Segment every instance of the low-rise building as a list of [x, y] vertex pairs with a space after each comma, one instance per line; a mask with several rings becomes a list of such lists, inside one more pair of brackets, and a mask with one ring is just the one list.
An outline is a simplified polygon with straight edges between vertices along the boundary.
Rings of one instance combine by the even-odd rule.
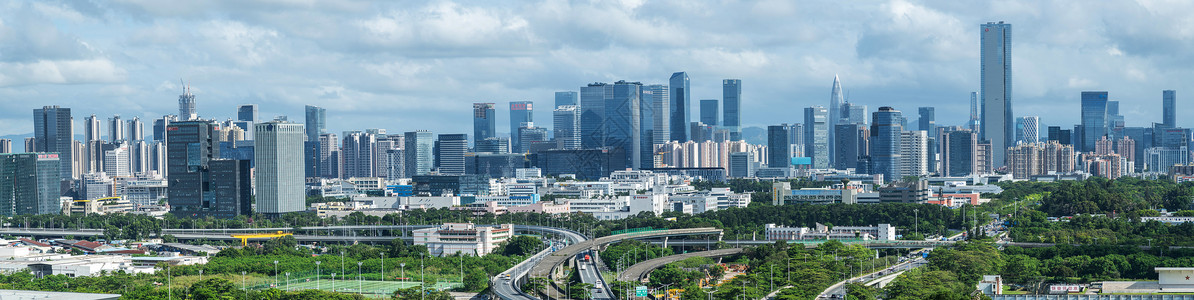
[[812, 204], [832, 204], [836, 203], [847, 204], [854, 204], [858, 203], [857, 194], [861, 191], [853, 188], [844, 188], [840, 189], [830, 188], [808, 188], [792, 190], [789, 182], [777, 182], [773, 184], [772, 191], [773, 205], [785, 205], [801, 203]]
[[838, 226], [830, 227], [816, 222], [815, 228], [799, 227], [784, 227], [773, 224], [765, 224], [765, 235], [768, 240], [822, 240], [827, 239], [840, 240], [853, 239], [876, 240], [882, 240], [889, 241], [897, 239], [895, 227], [888, 224], [880, 224], [868, 227], [864, 226]]
[[557, 204], [553, 202], [538, 202], [533, 204], [522, 206], [511, 206], [507, 208], [510, 213], [521, 213], [519, 212], [536, 213], [561, 214], [566, 214], [570, 212], [570, 206], [568, 202], [565, 202], [561, 204]]
[[469, 255], [483, 256], [490, 253], [502, 243], [513, 236], [513, 224], [506, 224], [491, 226], [480, 226], [470, 223], [446, 223], [437, 227], [413, 230], [414, 245], [423, 245], [427, 247], [430, 254], [441, 257], [458, 253]]
[[901, 181], [893, 182], [879, 189], [880, 202], [885, 203], [892, 203], [896, 202], [903, 203], [924, 203], [929, 200], [932, 192], [925, 180], [911, 181], [913, 182]]
[[64, 208], [63, 213], [66, 215], [104, 215], [114, 213], [128, 213], [134, 211], [134, 204], [122, 197], [109, 197], [90, 200], [71, 200], [63, 205]]

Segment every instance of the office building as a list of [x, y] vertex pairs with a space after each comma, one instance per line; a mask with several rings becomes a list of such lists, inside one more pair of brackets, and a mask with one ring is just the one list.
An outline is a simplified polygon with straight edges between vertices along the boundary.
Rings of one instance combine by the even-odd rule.
[[1108, 121], [1107, 107], [1108, 97], [1107, 92], [1082, 92], [1081, 117], [1081, 129], [1080, 152], [1093, 152], [1095, 147], [1095, 142], [1107, 135]]
[[[317, 163], [317, 174], [323, 178], [340, 178], [341, 173], [340, 155], [340, 144], [337, 135], [333, 133], [325, 133], [320, 135], [317, 141], [318, 149], [315, 160]], [[304, 123], [304, 131], [306, 126]]]
[[469, 175], [483, 175], [492, 178], [514, 178], [516, 175], [516, 169], [527, 168], [527, 156], [524, 154], [502, 153], [504, 154], [484, 153], [467, 153], [465, 156], [465, 173]]
[[[164, 142], [166, 137], [166, 129], [170, 123], [179, 121], [178, 120], [177, 116], [171, 115], [166, 115], [161, 118], [154, 120], [153, 128], [154, 140]], [[98, 133], [98, 126], [96, 130]], [[98, 134], [96, 138], [98, 141]]]
[[821, 169], [829, 168], [831, 163], [830, 154], [831, 151], [830, 146], [829, 112], [826, 108], [819, 106], [804, 108], [804, 144], [805, 150], [804, 157], [810, 157], [812, 160], [812, 168]]
[[515, 153], [531, 153], [531, 146], [537, 143], [544, 143], [549, 141], [547, 129], [545, 128], [534, 126], [533, 123], [528, 122], [518, 129], [520, 139], [519, 144], [521, 148], [516, 150]]
[[865, 140], [865, 137], [860, 135], [864, 129], [861, 124], [851, 123], [839, 123], [836, 127], [836, 133], [834, 142], [836, 151], [834, 153], [833, 168], [839, 170], [856, 169], [857, 163], [859, 157], [866, 154], [866, 150], [861, 142]]
[[467, 142], [467, 134], [439, 134], [434, 146], [435, 150], [434, 161], [439, 173], [443, 175], [461, 175], [465, 174], [465, 155], [468, 151]]
[[1163, 90], [1163, 113], [1161, 126], [1165, 128], [1176, 128], [1176, 90]]
[[258, 122], [258, 108], [256, 104], [244, 104], [237, 107], [237, 119], [232, 124], [244, 131], [247, 139], [251, 139], [255, 136], [253, 132], [254, 124]]
[[900, 168], [901, 154], [899, 149], [901, 142], [903, 128], [901, 122], [903, 118], [901, 112], [890, 107], [880, 107], [878, 111], [873, 113], [870, 133], [871, 137], [870, 157], [872, 164], [872, 174], [880, 174], [893, 181], [899, 179], [898, 174]]
[[651, 85], [646, 85], [642, 87], [642, 95], [640, 101], [640, 106], [651, 106], [653, 113], [653, 119], [649, 127], [639, 124], [645, 129], [649, 129], [651, 134], [649, 137], [645, 136], [641, 138], [650, 142], [652, 146], [662, 144], [671, 140], [671, 122], [669, 89], [668, 85], [655, 84]]
[[524, 123], [534, 122], [533, 109], [533, 105], [531, 101], [514, 101], [509, 103], [510, 119], [511, 145], [513, 149], [522, 150], [523, 146], [520, 142], [521, 139], [518, 132]]
[[638, 140], [639, 144], [637, 156], [640, 158], [638, 168], [650, 168], [654, 167], [654, 162], [649, 158], [653, 157], [655, 146], [655, 140], [666, 136], [670, 137], [670, 133], [664, 132], [657, 135], [655, 129], [659, 126], [654, 122], [665, 119], [659, 115], [667, 115], [671, 112], [658, 110], [657, 109], [665, 107], [656, 103], [656, 101], [667, 102], [666, 97], [661, 97], [667, 93], [656, 95], [656, 91], [667, 89], [662, 85], [647, 85], [640, 88]]
[[579, 105], [579, 94], [574, 91], [562, 91], [560, 92], [555, 92], [555, 99], [554, 106], [557, 107], [567, 105]]
[[718, 100], [714, 99], [704, 99], [700, 101], [700, 122], [711, 126], [715, 126], [719, 125], [718, 104]]
[[424, 130], [418, 131], [408, 132], [404, 133], [404, 137], [405, 175], [411, 177], [418, 175], [426, 175], [430, 173], [435, 161], [434, 154], [434, 143], [432, 132]]
[[740, 79], [723, 79], [723, 96], [722, 100], [723, 108], [723, 117], [721, 125], [729, 131], [730, 135], [730, 140], [734, 141], [738, 141], [742, 139], [741, 134], [741, 103], [742, 85]]
[[788, 140], [790, 136], [789, 132], [790, 128], [787, 123], [780, 125], [774, 125], [768, 126], [768, 167], [773, 168], [788, 168], [791, 164], [791, 142]]
[[61, 202], [58, 198], [61, 194], [60, 164], [63, 163], [59, 154], [55, 153], [17, 153], [13, 154], [0, 154], [0, 215], [10, 217], [23, 215], [57, 214], [61, 212]]
[[1157, 172], [1161, 173], [1165, 172], [1175, 165], [1184, 165], [1190, 163], [1190, 153], [1187, 146], [1181, 146], [1177, 147], [1157, 147], [1147, 148], [1144, 153], [1145, 166], [1146, 172]]
[[[498, 154], [507, 153], [511, 153], [509, 139], [505, 137], [495, 137], [478, 141], [473, 152], [482, 153], [493, 153]], [[579, 138], [575, 141], [579, 144]]]
[[[641, 164], [641, 148], [640, 111], [641, 83], [634, 82], [618, 81], [613, 84], [599, 83], [593, 83], [581, 88], [581, 132], [582, 148], [591, 149], [607, 147], [622, 149], [614, 152], [627, 156], [616, 161], [621, 161], [622, 168], [639, 168]], [[689, 126], [682, 126], [687, 130]], [[673, 126], [672, 131], [677, 132]]]
[[85, 118], [84, 127], [84, 142], [99, 140], [102, 140], [101, 135], [101, 124], [96, 115], [93, 114]]
[[9, 153], [13, 153], [12, 144], [12, 140], [10, 139], [0, 139], [0, 154]]
[[1014, 134], [1013, 130], [1012, 93], [1012, 54], [1011, 43], [1012, 31], [1011, 24], [990, 22], [980, 25], [981, 49], [980, 48], [981, 93], [982, 109], [980, 139], [990, 141], [994, 150], [993, 162], [996, 167], [1005, 165], [1005, 151], [1013, 142]]
[[755, 156], [754, 152], [733, 152], [729, 154], [729, 177], [734, 178], [738, 178], [753, 177], [759, 165]]
[[918, 122], [918, 129], [930, 133], [936, 132], [935, 111], [935, 107], [918, 107], [918, 114], [919, 117]]
[[73, 119], [71, 115], [71, 109], [57, 106], [45, 106], [39, 109], [34, 109], [34, 131], [33, 147], [28, 147], [30, 143], [27, 143], [25, 152], [58, 153], [60, 171], [59, 178], [65, 181], [76, 177], [72, 166], [73, 158], [72, 148], [73, 142]]
[[960, 177], [975, 174], [978, 169], [977, 151], [977, 135], [974, 131], [966, 129], [960, 129], [943, 132], [941, 140], [941, 150], [942, 158], [941, 175], [947, 177]]
[[403, 136], [399, 135], [387, 135], [383, 133], [381, 134], [377, 134], [376, 142], [374, 144], [374, 173], [375, 177], [384, 178], [394, 178], [389, 176], [391, 168], [390, 166], [391, 162], [389, 158], [389, 150], [400, 149], [404, 146]]
[[1036, 116], [1017, 117], [1016, 126], [1017, 127], [1016, 138], [1016, 142], [1031, 143], [1040, 142], [1040, 118]]
[[167, 128], [167, 178], [169, 178], [168, 197], [172, 213], [176, 216], [202, 218], [207, 217], [228, 218], [251, 213], [251, 180], [249, 160], [219, 160], [218, 138], [216, 134], [216, 124], [208, 121], [182, 121], [169, 124]]
[[279, 120], [254, 124], [254, 146], [256, 206], [257, 212], [272, 216], [276, 216], [284, 213], [301, 211], [305, 210], [305, 172], [302, 166], [292, 163], [301, 160], [304, 153], [304, 141], [306, 132], [303, 124], [297, 124]]
[[848, 102], [842, 105], [841, 111], [843, 115], [842, 123], [858, 124], [864, 127], [868, 126], [869, 122], [869, 115], [866, 105], [859, 105]]
[[112, 148], [104, 151], [103, 160], [103, 172], [112, 177], [128, 177], [132, 175], [131, 169], [129, 163], [130, 154], [129, 151], [129, 145], [127, 142], [113, 143]]
[[[671, 75], [669, 82], [670, 91], [669, 94], [672, 100], [670, 103], [670, 140], [678, 141], [682, 142], [690, 140], [690, 111], [691, 94], [689, 78], [685, 72], [676, 72]], [[584, 108], [584, 103], [581, 108]]]
[[[580, 107], [576, 105], [560, 105], [553, 112], [553, 124], [554, 136], [557, 142], [557, 149], [579, 149], [581, 145], [580, 136]], [[478, 150], [478, 152], [487, 152], [483, 151]]]
[[596, 180], [609, 175], [612, 171], [625, 169], [625, 154], [621, 148], [599, 148], [595, 149], [555, 150], [550, 150], [539, 153], [537, 166], [541, 169], [544, 176], [558, 176], [571, 173], [576, 179], [585, 180]]
[[317, 141], [320, 135], [326, 133], [326, 109], [320, 107], [309, 105], [305, 105], [305, 122], [304, 126], [306, 131], [306, 141]]
[[496, 137], [496, 126], [495, 103], [473, 103], [474, 139], [474, 144], [486, 139]]
[[981, 129], [982, 109], [978, 101], [978, 92], [970, 92], [970, 118], [967, 123], [968, 129], [969, 129], [977, 133], [982, 130]]
[[191, 90], [188, 83], [183, 85], [183, 92], [179, 97], [178, 104], [179, 102], [179, 118], [183, 121], [197, 120], [199, 118], [197, 112], [197, 103], [195, 95], [191, 93]]
[[446, 223], [437, 227], [415, 230], [411, 233], [415, 238], [414, 244], [425, 246], [429, 254], [439, 257], [449, 256], [458, 254], [479, 257], [490, 253], [497, 249], [500, 244], [513, 237], [514, 232], [513, 225], [507, 224], [486, 226], [469, 223]]

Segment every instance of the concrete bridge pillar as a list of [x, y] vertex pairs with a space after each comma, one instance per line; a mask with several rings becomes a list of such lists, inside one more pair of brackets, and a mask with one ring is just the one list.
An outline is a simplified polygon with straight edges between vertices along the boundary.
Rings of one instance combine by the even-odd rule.
[[669, 238], [665, 236], [663, 239], [663, 243], [662, 248], [667, 249], [668, 247], [668, 242]]

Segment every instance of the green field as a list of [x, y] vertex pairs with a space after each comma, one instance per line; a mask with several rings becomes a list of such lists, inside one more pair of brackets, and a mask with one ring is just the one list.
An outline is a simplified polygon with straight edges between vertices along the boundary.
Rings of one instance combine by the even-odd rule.
[[[379, 281], [335, 280], [325, 279], [321, 280], [307, 279], [302, 280], [293, 280], [288, 284], [284, 283], [280, 283], [279, 289], [293, 291], [307, 289], [319, 289], [338, 292], [349, 293], [389, 295], [396, 290], [417, 287], [421, 284], [414, 281]], [[440, 282], [429, 288], [439, 290], [444, 290], [462, 286], [461, 283], [453, 282]]]

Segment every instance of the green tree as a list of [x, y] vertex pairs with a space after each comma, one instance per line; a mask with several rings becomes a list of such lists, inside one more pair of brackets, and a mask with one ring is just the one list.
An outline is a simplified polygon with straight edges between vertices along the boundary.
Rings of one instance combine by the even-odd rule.
[[500, 252], [501, 254], [509, 256], [523, 256], [535, 253], [543, 244], [541, 240], [535, 237], [529, 236], [515, 236], [504, 243]]

